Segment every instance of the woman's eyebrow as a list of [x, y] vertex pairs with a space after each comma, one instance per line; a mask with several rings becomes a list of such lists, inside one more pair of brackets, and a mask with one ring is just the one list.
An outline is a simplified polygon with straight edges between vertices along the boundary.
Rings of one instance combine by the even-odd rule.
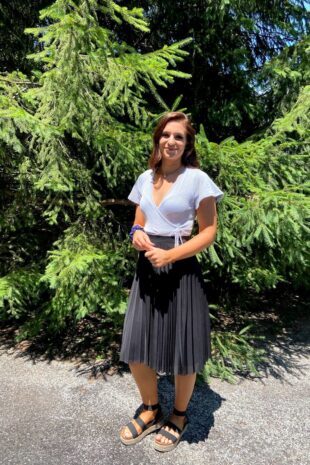
[[184, 134], [176, 132], [177, 133], [175, 133], [168, 131], [163, 131], [162, 135], [163, 134], [171, 134], [171, 133], [175, 135], [184, 137]]

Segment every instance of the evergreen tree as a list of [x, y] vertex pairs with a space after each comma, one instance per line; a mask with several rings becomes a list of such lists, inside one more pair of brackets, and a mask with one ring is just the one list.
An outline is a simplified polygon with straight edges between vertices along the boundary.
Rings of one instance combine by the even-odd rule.
[[36, 26], [39, 21], [39, 11], [51, 4], [53, 0], [29, 0], [26, 2], [23, 0], [12, 0], [8, 1], [0, 1], [0, 70], [3, 72], [10, 72], [18, 70], [24, 73], [29, 73], [32, 67], [30, 62], [26, 57], [29, 53], [40, 47], [38, 43], [34, 41], [31, 37], [24, 33], [25, 27]]
[[281, 116], [283, 108], [287, 111], [297, 98], [300, 88], [309, 83], [309, 59], [306, 51], [309, 46], [309, 13], [305, 2], [298, 0], [283, 1], [255, 0], [220, 0], [216, 1], [204, 0], [178, 0], [171, 3], [164, 0], [124, 0], [127, 6], [142, 6], [150, 25], [151, 34], [121, 29], [122, 34], [126, 33], [128, 43], [139, 43], [141, 50], [149, 52], [161, 46], [191, 36], [192, 42], [188, 48], [189, 54], [180, 66], [181, 70], [191, 74], [191, 79], [187, 84], [178, 79], [172, 88], [162, 94], [164, 99], [171, 103], [178, 95], [183, 95], [182, 105], [190, 111], [195, 122], [203, 125], [210, 140], [219, 142], [232, 134], [240, 141], [251, 135], [259, 129], [264, 129], [270, 125], [275, 118]]
[[[31, 78], [15, 72], [1, 77], [1, 152], [3, 181], [1, 185], [2, 209], [1, 216], [2, 238], [2, 288], [3, 308], [16, 316], [26, 310], [23, 299], [13, 297], [6, 306], [8, 293], [13, 292], [12, 284], [20, 273], [32, 273], [27, 283], [23, 280], [24, 291], [30, 296], [37, 292], [39, 287], [49, 292], [50, 299], [39, 311], [41, 320], [50, 319], [57, 325], [63, 324], [67, 315], [80, 317], [98, 308], [117, 309], [124, 299], [125, 291], [120, 284], [126, 277], [126, 242], [122, 247], [117, 241], [128, 227], [120, 218], [115, 220], [105, 201], [117, 191], [125, 193], [144, 157], [143, 148], [146, 144], [146, 131], [153, 117], [145, 108], [144, 94], [148, 90], [163, 104], [155, 88], [173, 82], [175, 77], [189, 77], [173, 68], [187, 53], [181, 48], [189, 41], [174, 44], [148, 54], [142, 54], [116, 39], [110, 30], [99, 26], [97, 12], [106, 15], [116, 23], [127, 22], [142, 31], [148, 31], [141, 9], [128, 9], [110, 1], [98, 2], [94, 0], [76, 2], [64, 0], [58, 0], [40, 13], [40, 19], [48, 25], [27, 30], [42, 45], [42, 49], [30, 56], [44, 71], [34, 71]], [[33, 286], [33, 276], [37, 276], [37, 286]], [[22, 243], [20, 233], [25, 237]], [[50, 250], [47, 261], [45, 255]]]
[[218, 144], [209, 142], [202, 126], [198, 135], [199, 149], [205, 169], [216, 177], [218, 183], [228, 195], [222, 200], [223, 205], [220, 211], [220, 227], [217, 243], [208, 249], [208, 254], [211, 260], [220, 270], [222, 290], [229, 287], [230, 283], [236, 283], [240, 286], [257, 292], [274, 287], [280, 282], [286, 282], [295, 288], [308, 287], [309, 255], [309, 217], [310, 209], [309, 192], [310, 104], [310, 86], [302, 89], [296, 102], [287, 114], [274, 122], [261, 138], [247, 141], [239, 144], [231, 137]]

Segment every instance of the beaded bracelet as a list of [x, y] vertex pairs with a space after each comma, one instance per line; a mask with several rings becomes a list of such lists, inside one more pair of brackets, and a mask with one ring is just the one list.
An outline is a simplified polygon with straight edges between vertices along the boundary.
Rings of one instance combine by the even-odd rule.
[[135, 225], [133, 225], [129, 233], [129, 237], [132, 242], [133, 240], [133, 236], [135, 232], [135, 231], [140, 230], [144, 231], [144, 229], [141, 225], [137, 224]]

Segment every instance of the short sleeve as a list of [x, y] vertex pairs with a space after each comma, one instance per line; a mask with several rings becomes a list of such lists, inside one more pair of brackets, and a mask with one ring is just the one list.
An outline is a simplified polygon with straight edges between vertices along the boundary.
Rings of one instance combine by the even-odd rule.
[[134, 185], [129, 195], [128, 194], [128, 199], [138, 205], [139, 205], [141, 200], [142, 194], [142, 189], [147, 177], [149, 174], [151, 170], [148, 170], [140, 175]]
[[197, 209], [202, 199], [203, 199], [212, 195], [215, 199], [217, 203], [223, 198], [224, 194], [208, 175], [202, 171], [200, 171], [198, 180], [195, 198], [195, 208]]

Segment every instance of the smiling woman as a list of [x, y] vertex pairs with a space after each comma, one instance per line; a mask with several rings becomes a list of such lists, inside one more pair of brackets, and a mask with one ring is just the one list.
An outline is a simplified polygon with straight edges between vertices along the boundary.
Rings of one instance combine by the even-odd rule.
[[[120, 359], [129, 364], [142, 398], [141, 412], [120, 431], [120, 440], [127, 445], [137, 443], [147, 434], [162, 427], [155, 439], [154, 448], [160, 451], [172, 450], [179, 442], [188, 425], [186, 410], [193, 391], [197, 372], [201, 370], [211, 354], [210, 341], [210, 324], [207, 298], [200, 268], [195, 255], [215, 241], [217, 224], [216, 203], [224, 195], [208, 175], [199, 169], [195, 148], [195, 132], [187, 116], [179, 111], [166, 114], [160, 121], [153, 135], [153, 150], [149, 161], [150, 169], [140, 175], [128, 198], [136, 204], [136, 213], [131, 235], [133, 245], [139, 252], [137, 267], [130, 295], [125, 319]], [[174, 411], [165, 423], [158, 400], [156, 372], [174, 374], [176, 391]], [[194, 221], [197, 216], [199, 233], [190, 239]]]

